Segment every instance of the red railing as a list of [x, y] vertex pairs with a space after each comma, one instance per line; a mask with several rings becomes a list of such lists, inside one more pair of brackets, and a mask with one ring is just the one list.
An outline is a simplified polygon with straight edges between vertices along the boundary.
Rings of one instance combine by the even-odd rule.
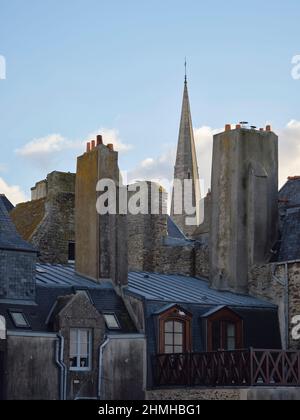
[[154, 357], [154, 377], [156, 386], [204, 386], [208, 387], [229, 386], [239, 387], [244, 386], [300, 386], [300, 352], [294, 351], [266, 350], [251, 350], [227, 351], [200, 353], [176, 354], [167, 354], [159, 355]]

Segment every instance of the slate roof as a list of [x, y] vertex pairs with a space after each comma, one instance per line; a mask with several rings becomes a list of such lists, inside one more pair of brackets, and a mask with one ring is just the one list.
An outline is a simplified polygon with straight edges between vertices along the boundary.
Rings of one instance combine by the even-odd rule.
[[129, 285], [127, 289], [127, 293], [136, 295], [150, 301], [197, 304], [208, 305], [224, 305], [240, 307], [267, 308], [277, 308], [272, 303], [249, 296], [215, 290], [210, 288], [207, 280], [177, 275], [171, 275], [157, 274], [142, 272], [131, 272], [129, 275]]
[[172, 219], [169, 215], [167, 221], [167, 226], [168, 236], [175, 239], [180, 239], [185, 240], [187, 239], [183, 232], [181, 231], [177, 225]]
[[281, 262], [284, 261], [291, 261], [300, 259], [300, 178], [297, 177], [293, 179], [289, 179], [279, 192], [279, 198], [281, 201], [279, 205], [281, 220], [281, 239], [279, 243], [277, 261]]
[[14, 209], [14, 206], [4, 194], [0, 194], [0, 198], [2, 201], [4, 205], [5, 206], [8, 213], [13, 209]]
[[119, 321], [121, 330], [107, 331], [111, 334], [124, 334], [137, 332], [121, 298], [116, 293], [111, 284], [107, 282], [101, 285], [95, 283], [81, 276], [75, 274], [74, 267], [70, 266], [66, 266], [42, 264], [37, 264], [37, 273], [36, 278], [37, 282], [36, 295], [36, 304], [32, 303], [29, 305], [22, 302], [6, 303], [2, 301], [0, 304], [0, 315], [4, 315], [7, 321], [7, 330], [23, 330], [16, 328], [9, 315], [9, 310], [21, 310], [25, 316], [29, 323], [32, 331], [41, 332], [49, 332], [49, 326], [46, 321], [58, 297], [61, 297], [74, 294], [79, 290], [86, 290], [91, 298], [92, 303], [100, 313], [115, 313]]
[[0, 249], [13, 250], [27, 252], [37, 252], [32, 245], [23, 240], [17, 232], [15, 227], [8, 213], [7, 208], [9, 205], [5, 196], [0, 195]]

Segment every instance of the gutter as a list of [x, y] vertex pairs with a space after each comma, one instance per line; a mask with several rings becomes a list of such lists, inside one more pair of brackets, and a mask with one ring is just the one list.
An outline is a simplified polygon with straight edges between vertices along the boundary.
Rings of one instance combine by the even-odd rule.
[[102, 388], [103, 370], [103, 355], [105, 347], [107, 346], [110, 341], [110, 338], [106, 337], [105, 336], [105, 340], [101, 345], [99, 349], [99, 366], [98, 383], [97, 396], [100, 401], [102, 398]]
[[64, 349], [64, 338], [61, 334], [57, 334], [58, 341], [56, 343], [56, 362], [60, 369], [60, 400], [66, 400], [67, 398], [66, 394], [67, 394], [66, 390], [67, 384], [67, 368], [63, 361]]

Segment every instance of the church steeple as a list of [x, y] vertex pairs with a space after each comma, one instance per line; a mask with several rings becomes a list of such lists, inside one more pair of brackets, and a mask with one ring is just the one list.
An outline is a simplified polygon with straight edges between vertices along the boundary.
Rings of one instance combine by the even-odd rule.
[[[196, 227], [196, 226], [187, 226], [187, 218], [196, 217], [197, 225], [199, 222], [199, 218], [200, 186], [197, 160], [193, 128], [189, 99], [186, 66], [186, 60], [185, 63], [185, 73], [184, 88], [180, 126], [176, 161], [174, 173], [174, 180], [180, 180], [183, 186], [184, 184], [184, 180], [192, 180], [192, 197], [190, 197], [192, 205], [197, 207], [196, 215], [189, 215], [185, 212], [183, 199], [182, 204], [183, 209], [182, 214], [175, 214], [176, 207], [178, 208], [178, 196], [173, 192], [171, 212], [171, 217], [184, 233], [189, 236], [192, 234]], [[183, 191], [182, 198], [184, 198], [184, 188]]]

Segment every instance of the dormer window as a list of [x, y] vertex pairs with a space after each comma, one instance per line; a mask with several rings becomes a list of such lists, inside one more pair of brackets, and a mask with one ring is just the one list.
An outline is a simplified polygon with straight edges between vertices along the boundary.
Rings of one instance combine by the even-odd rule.
[[191, 314], [187, 312], [183, 309], [177, 306], [172, 307], [159, 315], [159, 354], [179, 354], [189, 352], [191, 351], [191, 322], [192, 318]]
[[243, 322], [240, 316], [229, 308], [225, 307], [217, 309], [211, 311], [204, 316], [207, 320], [207, 351], [216, 351], [220, 350], [231, 351], [237, 350], [243, 348]]

